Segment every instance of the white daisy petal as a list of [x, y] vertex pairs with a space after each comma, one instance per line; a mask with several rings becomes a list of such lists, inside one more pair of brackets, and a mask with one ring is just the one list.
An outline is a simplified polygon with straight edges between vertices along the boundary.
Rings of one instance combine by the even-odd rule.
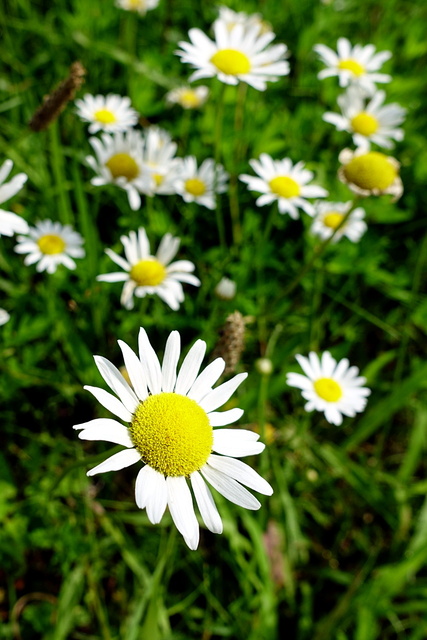
[[98, 369], [105, 381], [120, 399], [123, 404], [132, 415], [139, 403], [139, 400], [119, 371], [109, 360], [101, 356], [93, 356]]
[[111, 471], [117, 471], [134, 464], [140, 460], [140, 454], [134, 449], [126, 449], [115, 454], [103, 462], [87, 472], [88, 477], [101, 473]]
[[261, 504], [254, 496], [235, 480], [206, 464], [201, 470], [202, 476], [222, 495], [230, 501], [238, 505], [251, 510], [256, 510], [260, 508]]
[[228, 401], [228, 400], [241, 383], [246, 379], [248, 373], [242, 373], [237, 375], [213, 390], [204, 397], [200, 403], [200, 406], [208, 413], [220, 407]]
[[226, 364], [222, 358], [217, 358], [204, 369], [196, 379], [190, 390], [188, 391], [187, 396], [199, 403], [207, 394], [211, 392], [211, 388], [218, 380], [224, 371]]
[[195, 471], [190, 477], [191, 483], [198, 507], [203, 520], [207, 528], [214, 533], [221, 534], [223, 530], [222, 521], [217, 509], [211, 493], [205, 482], [199, 472]]
[[236, 480], [242, 484], [263, 494], [272, 496], [273, 490], [269, 483], [265, 480], [253, 469], [241, 461], [230, 457], [222, 456], [211, 454], [208, 459], [208, 465], [230, 477]]
[[132, 419], [132, 413], [124, 406], [122, 402], [109, 393], [103, 389], [96, 387], [85, 385], [83, 388], [93, 394], [96, 399], [109, 411], [124, 421], [130, 423]]
[[168, 497], [168, 504], [171, 515], [176, 527], [183, 536], [190, 549], [196, 549], [199, 541], [199, 526], [195, 514], [191, 494], [186, 481], [185, 477], [167, 477], [166, 482]]
[[161, 392], [162, 377], [160, 365], [158, 358], [153, 348], [150, 343], [147, 335], [144, 329], [141, 326], [138, 339], [140, 359], [146, 376], [148, 387], [153, 395]]
[[244, 412], [242, 409], [234, 408], [229, 410], [220, 412], [212, 412], [208, 413], [209, 420], [212, 427], [218, 427], [227, 425], [231, 424], [235, 422], [241, 418]]
[[104, 441], [122, 445], [128, 448], [133, 448], [134, 445], [129, 435], [129, 430], [123, 425], [111, 419], [96, 419], [92, 421], [92, 425], [82, 429], [79, 434], [79, 438], [85, 440]]
[[176, 381], [175, 392], [185, 396], [187, 392], [195, 382], [197, 376], [206, 351], [206, 343], [201, 340], [197, 340], [188, 353], [182, 364]]

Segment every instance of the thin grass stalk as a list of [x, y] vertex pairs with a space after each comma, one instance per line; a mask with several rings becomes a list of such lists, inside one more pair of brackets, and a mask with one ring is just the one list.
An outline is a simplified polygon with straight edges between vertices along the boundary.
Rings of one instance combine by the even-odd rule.
[[50, 126], [48, 134], [49, 138], [49, 146], [52, 158], [51, 165], [60, 206], [59, 207], [58, 216], [62, 224], [73, 224], [73, 214], [68, 192], [66, 188], [66, 177], [64, 169], [64, 161], [63, 148], [60, 139], [57, 120]]
[[[225, 84], [221, 83], [220, 84], [216, 115], [215, 126], [214, 155], [215, 165], [216, 166], [220, 164], [222, 156], [222, 135], [224, 111], [224, 104]], [[219, 198], [219, 194], [216, 194], [215, 200], [216, 204], [215, 210], [216, 214], [216, 220], [220, 244], [223, 249], [226, 249], [225, 225]]]

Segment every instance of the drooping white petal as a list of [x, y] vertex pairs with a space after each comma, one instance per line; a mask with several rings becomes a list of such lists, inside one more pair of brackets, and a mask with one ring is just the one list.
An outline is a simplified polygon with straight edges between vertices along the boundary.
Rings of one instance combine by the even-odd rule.
[[206, 464], [201, 470], [203, 476], [219, 493], [232, 502], [238, 505], [251, 510], [256, 510], [260, 508], [261, 504], [254, 496], [235, 480]]
[[99, 473], [111, 471], [117, 471], [132, 465], [141, 459], [140, 455], [136, 449], [126, 449], [113, 455], [103, 462], [87, 472], [88, 477]]
[[165, 479], [163, 475], [148, 465], [145, 465], [138, 474], [135, 487], [135, 496], [138, 507], [142, 508], [146, 507], [148, 517], [152, 524], [156, 524], [160, 522], [162, 518], [167, 505], [167, 489]]
[[248, 487], [255, 490], [260, 493], [267, 495], [272, 495], [273, 490], [269, 483], [263, 478], [253, 469], [242, 461], [233, 458], [211, 454], [208, 459], [207, 464], [211, 467], [234, 479]]
[[200, 513], [207, 528], [214, 533], [221, 534], [223, 530], [222, 520], [216, 507], [214, 500], [210, 491], [202, 477], [197, 471], [196, 471], [191, 474], [190, 478], [193, 490]]
[[197, 340], [189, 351], [182, 364], [176, 381], [175, 392], [184, 396], [195, 382], [198, 373], [206, 351], [206, 343], [202, 340]]
[[247, 373], [236, 374], [231, 380], [224, 383], [210, 392], [200, 403], [200, 406], [208, 413], [218, 408], [227, 402], [230, 397], [247, 376]]
[[121, 401], [108, 392], [103, 389], [96, 387], [85, 385], [83, 389], [87, 390], [94, 395], [97, 400], [108, 410], [115, 415], [124, 421], [130, 423], [132, 419], [132, 413], [123, 405]]
[[168, 494], [168, 505], [173, 520], [178, 530], [183, 536], [189, 548], [194, 550], [197, 548], [199, 540], [199, 526], [195, 514], [191, 494], [184, 476], [178, 477], [167, 477], [166, 482]]

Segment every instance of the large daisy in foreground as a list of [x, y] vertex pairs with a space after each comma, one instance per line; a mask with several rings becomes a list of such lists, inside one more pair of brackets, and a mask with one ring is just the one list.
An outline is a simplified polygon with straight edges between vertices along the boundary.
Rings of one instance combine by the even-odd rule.
[[131, 386], [111, 362], [100, 356], [95, 356], [95, 362], [102, 376], [115, 395], [97, 387], [85, 386], [99, 402], [122, 421], [100, 418], [75, 426], [81, 439], [112, 442], [126, 447], [89, 471], [89, 476], [108, 471], [116, 471], [136, 463], [144, 463], [136, 478], [135, 497], [138, 508], [146, 508], [149, 520], [154, 524], [160, 523], [167, 506], [177, 528], [191, 549], [196, 549], [199, 541], [199, 525], [196, 519], [190, 485], [205, 526], [214, 533], [222, 533], [222, 521], [207, 483], [232, 502], [245, 508], [256, 510], [262, 505], [244, 486], [266, 495], [272, 495], [272, 487], [249, 466], [236, 458], [260, 453], [264, 448], [256, 433], [242, 429], [217, 429], [238, 421], [244, 412], [236, 408], [221, 412], [217, 411], [231, 396], [248, 374], [242, 373], [213, 389], [224, 369], [226, 363], [219, 357], [198, 373], [205, 354], [206, 343], [199, 339], [189, 351], [178, 372], [177, 367], [180, 354], [180, 334], [176, 331], [172, 332], [167, 340], [162, 365], [142, 327], [139, 334], [139, 358], [125, 342], [119, 341]]
[[358, 413], [363, 411], [366, 405], [366, 399], [371, 393], [370, 389], [363, 386], [366, 382], [366, 378], [359, 376], [359, 369], [354, 366], [350, 367], [348, 359], [344, 358], [338, 363], [327, 351], [322, 354], [321, 359], [315, 352], [310, 352], [308, 358], [301, 355], [295, 356], [306, 376], [296, 373], [288, 373], [287, 378], [287, 385], [302, 389], [302, 396], [307, 402], [305, 406], [306, 412], [315, 410], [323, 412], [327, 421], [338, 426], [342, 423], [343, 415], [353, 417]]
[[[26, 182], [28, 176], [24, 173], [20, 173], [14, 176], [9, 182], [5, 182], [9, 175], [13, 167], [13, 160], [7, 159], [0, 168], [0, 204], [8, 200], [18, 193]], [[15, 233], [26, 233], [28, 230], [28, 224], [23, 218], [12, 212], [4, 210], [0, 208], [0, 235], [11, 236]]]

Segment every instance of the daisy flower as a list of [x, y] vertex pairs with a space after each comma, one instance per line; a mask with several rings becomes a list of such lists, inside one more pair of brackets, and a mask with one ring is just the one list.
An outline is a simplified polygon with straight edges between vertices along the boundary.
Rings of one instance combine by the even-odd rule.
[[236, 282], [224, 276], [217, 284], [214, 289], [214, 292], [217, 297], [222, 300], [231, 300], [235, 297], [236, 293], [237, 285], [236, 287]]
[[177, 366], [180, 355], [180, 335], [176, 330], [171, 333], [166, 344], [162, 366], [142, 327], [139, 334], [139, 357], [125, 342], [119, 341], [131, 387], [112, 362], [100, 356], [95, 356], [95, 361], [102, 377], [116, 395], [97, 387], [85, 386], [103, 406], [128, 425], [113, 419], [100, 418], [75, 426], [81, 439], [106, 441], [122, 445], [123, 449], [89, 471], [89, 476], [108, 471], [116, 471], [136, 463], [144, 463], [136, 476], [135, 495], [137, 507], [146, 509], [149, 521], [154, 524], [160, 523], [167, 506], [177, 528], [190, 548], [196, 550], [199, 540], [199, 525], [196, 519], [190, 485], [205, 526], [214, 533], [222, 533], [222, 522], [207, 482], [231, 502], [248, 509], [257, 509], [262, 505], [243, 485], [263, 494], [272, 495], [272, 487], [250, 467], [236, 458], [260, 453], [264, 448], [257, 434], [243, 429], [216, 429], [232, 424], [242, 416], [243, 410], [236, 408], [221, 412], [217, 411], [231, 396], [248, 374], [242, 373], [213, 389], [226, 364], [221, 358], [214, 360], [199, 374], [199, 370], [205, 354], [206, 343], [200, 339], [191, 347], [178, 372]]
[[[0, 204], [8, 200], [18, 193], [25, 183], [28, 177], [25, 173], [20, 173], [14, 176], [9, 182], [5, 182], [9, 175], [13, 167], [13, 160], [7, 159], [0, 168]], [[26, 233], [28, 230], [28, 224], [23, 218], [12, 212], [0, 209], [0, 235], [11, 236], [15, 233]]]
[[129, 97], [123, 97], [114, 94], [110, 94], [106, 96], [100, 95], [94, 96], [90, 94], [86, 94], [83, 98], [75, 101], [77, 109], [77, 114], [83, 121], [90, 122], [89, 131], [92, 134], [102, 130], [111, 133], [120, 131], [124, 131], [134, 126], [138, 121], [138, 113], [130, 106], [131, 102]]
[[320, 358], [315, 352], [310, 352], [308, 358], [300, 355], [295, 356], [305, 374], [291, 373], [287, 374], [287, 385], [302, 389], [302, 396], [308, 402], [305, 406], [306, 412], [315, 410], [324, 412], [325, 417], [328, 422], [337, 425], [341, 424], [343, 415], [353, 417], [358, 413], [363, 411], [366, 405], [366, 399], [371, 393], [370, 389], [362, 386], [366, 383], [366, 378], [358, 376], [360, 370], [354, 366], [350, 367], [348, 359], [344, 358], [338, 363], [327, 350]]
[[145, 15], [147, 11], [151, 10], [157, 7], [159, 3], [159, 0], [116, 0], [116, 5], [117, 7], [125, 10], [137, 12], [141, 15]]
[[93, 185], [98, 186], [109, 184], [114, 184], [126, 190], [131, 208], [136, 211], [141, 205], [140, 192], [144, 193], [150, 190], [152, 182], [151, 174], [143, 165], [143, 140], [139, 131], [129, 130], [125, 133], [119, 132], [112, 135], [105, 133], [99, 138], [93, 136], [89, 141], [94, 150], [96, 157], [87, 155], [86, 160], [89, 165], [98, 175], [90, 181]]
[[[324, 240], [330, 238], [352, 206], [352, 201], [344, 203], [320, 202], [315, 204], [316, 213], [311, 226], [311, 233], [319, 237]], [[367, 225], [364, 221], [365, 213], [364, 209], [359, 207], [353, 210], [345, 222], [334, 235], [332, 242], [338, 242], [344, 235], [353, 242], [358, 242], [367, 229]]]
[[104, 250], [107, 254], [123, 271], [96, 276], [98, 281], [111, 282], [124, 282], [121, 298], [121, 304], [127, 309], [132, 309], [134, 305], [133, 296], [141, 298], [151, 294], [157, 294], [172, 310], [177, 310], [184, 298], [182, 282], [197, 286], [201, 284], [199, 279], [192, 274], [194, 270], [194, 264], [187, 260], [181, 260], [171, 263], [179, 248], [180, 240], [168, 233], [162, 239], [155, 256], [151, 255], [148, 238], [144, 228], [139, 228], [138, 233], [131, 231], [129, 236], [122, 236], [121, 241], [124, 247], [126, 260], [110, 249]]
[[54, 222], [50, 220], [45, 220], [37, 223], [35, 227], [30, 227], [28, 231], [28, 235], [21, 235], [17, 237], [18, 243], [15, 248], [15, 251], [20, 254], [27, 254], [24, 260], [24, 265], [29, 265], [37, 263], [36, 268], [38, 272], [46, 271], [51, 274], [55, 272], [59, 264], [62, 264], [69, 269], [75, 270], [76, 264], [73, 258], [80, 258], [85, 256], [85, 252], [81, 245], [84, 241], [81, 235], [75, 231], [68, 225], [63, 226], [58, 222]]
[[207, 86], [202, 85], [194, 88], [188, 86], [184, 86], [173, 89], [166, 94], [166, 101], [171, 105], [177, 104], [186, 110], [199, 108], [204, 105], [208, 98], [209, 90]]
[[270, 25], [263, 20], [261, 14], [248, 14], [244, 12], [237, 12], [225, 6], [221, 6], [219, 9], [219, 16], [216, 20], [224, 23], [230, 32], [236, 24], [242, 25], [245, 30], [251, 29], [252, 27], [256, 27], [260, 33], [271, 32], [272, 30]]
[[377, 151], [368, 151], [362, 147], [353, 151], [349, 149], [344, 149], [339, 156], [339, 160], [342, 164], [338, 172], [338, 176], [341, 181], [348, 185], [353, 192], [364, 197], [375, 195], [391, 194], [396, 201], [402, 194], [403, 190], [402, 182], [399, 176], [399, 162], [394, 158]]
[[249, 164], [259, 177], [244, 174], [239, 176], [240, 180], [246, 183], [250, 190], [263, 193], [255, 202], [259, 207], [277, 201], [279, 212], [283, 214], [288, 213], [293, 220], [299, 217], [298, 208], [303, 209], [308, 215], [314, 215], [314, 207], [304, 198], [316, 198], [328, 196], [328, 192], [320, 186], [306, 184], [313, 179], [313, 173], [305, 168], [303, 161], [293, 165], [290, 159], [274, 160], [267, 154], [262, 153], [259, 160], [250, 160]]
[[314, 50], [328, 67], [318, 74], [318, 78], [321, 79], [332, 76], [338, 76], [340, 87], [346, 87], [351, 84], [359, 86], [366, 94], [371, 95], [375, 93], [375, 83], [385, 83], [391, 81], [391, 75], [376, 73], [381, 67], [392, 55], [390, 51], [386, 51], [375, 53], [376, 49], [374, 45], [370, 44], [364, 46], [357, 44], [353, 47], [347, 38], [339, 38], [337, 44], [337, 53], [328, 47], [322, 44], [318, 44], [314, 46]]
[[289, 63], [284, 59], [288, 49], [283, 43], [268, 47], [275, 37], [275, 33], [269, 32], [260, 35], [259, 26], [255, 25], [247, 28], [240, 24], [236, 24], [230, 31], [223, 20], [217, 20], [214, 24], [215, 41], [210, 40], [200, 29], [191, 29], [188, 34], [192, 43], [182, 42], [178, 43], [181, 49], [175, 52], [183, 62], [188, 63], [197, 70], [190, 76], [190, 82], [203, 78], [216, 77], [222, 82], [229, 84], [236, 85], [241, 81], [246, 83], [258, 90], [265, 90], [267, 81], [277, 81], [279, 77], [289, 74]]
[[0, 326], [1, 326], [7, 323], [10, 319], [10, 314], [5, 310], [1, 308], [0, 311]]
[[210, 209], [215, 209], [215, 193], [224, 193], [227, 189], [227, 185], [228, 175], [221, 165], [215, 165], [214, 159], [206, 159], [198, 169], [197, 164], [197, 160], [193, 155], [182, 159], [178, 180], [176, 180], [175, 187], [177, 193], [181, 195], [185, 202], [195, 202]]
[[175, 193], [175, 182], [178, 176], [181, 165], [181, 159], [176, 158], [177, 144], [173, 142], [169, 134], [165, 131], [157, 127], [151, 127], [146, 130], [143, 143], [142, 160], [143, 164], [150, 174], [151, 180], [145, 188], [144, 193], [151, 196], [155, 194], [168, 195]]
[[382, 105], [386, 95], [384, 91], [376, 91], [369, 103], [365, 104], [365, 99], [359, 88], [350, 86], [344, 94], [338, 97], [338, 103], [342, 111], [342, 115], [330, 112], [324, 113], [323, 120], [332, 124], [340, 131], [347, 131], [353, 134], [353, 141], [356, 146], [369, 148], [369, 143], [371, 142], [381, 147], [390, 148], [394, 146], [391, 140], [401, 141], [404, 136], [403, 130], [396, 127], [404, 121], [406, 110], [396, 104]]

